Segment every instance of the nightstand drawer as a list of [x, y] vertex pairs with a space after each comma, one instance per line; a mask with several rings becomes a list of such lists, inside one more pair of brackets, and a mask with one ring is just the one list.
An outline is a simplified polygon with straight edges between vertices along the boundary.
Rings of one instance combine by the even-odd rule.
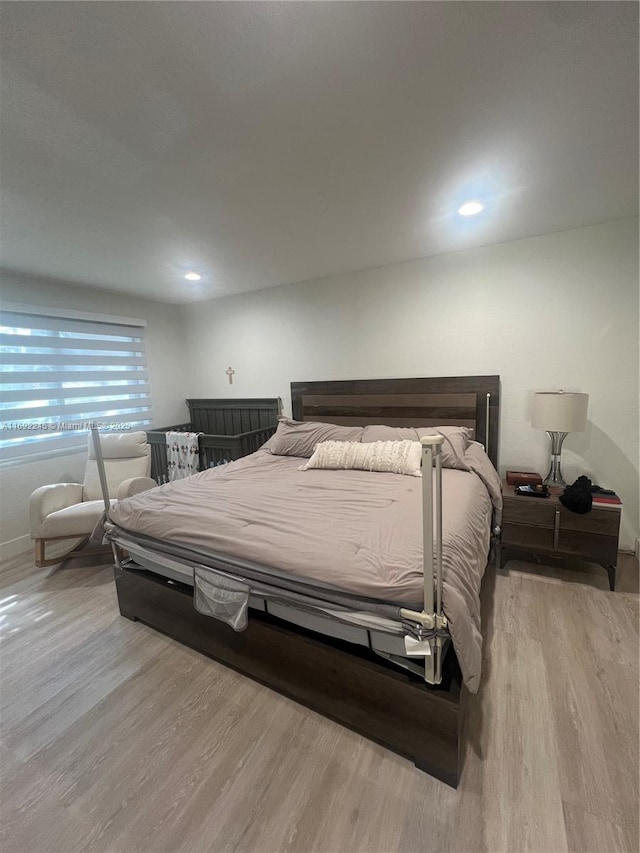
[[502, 545], [509, 545], [553, 549], [554, 545], [554, 532], [553, 528], [523, 524], [515, 524], [507, 522], [502, 524]]
[[620, 511], [596, 508], [585, 514], [575, 514], [563, 507], [560, 510], [560, 530], [575, 531], [617, 537], [619, 532], [620, 516]]
[[555, 506], [546, 501], [549, 499], [524, 497], [517, 497], [504, 502], [503, 519], [509, 523], [530, 525], [553, 529], [555, 525]]
[[578, 556], [586, 560], [603, 561], [615, 565], [617, 558], [618, 536], [611, 536], [588, 534], [578, 531], [561, 530], [558, 542], [558, 552]]

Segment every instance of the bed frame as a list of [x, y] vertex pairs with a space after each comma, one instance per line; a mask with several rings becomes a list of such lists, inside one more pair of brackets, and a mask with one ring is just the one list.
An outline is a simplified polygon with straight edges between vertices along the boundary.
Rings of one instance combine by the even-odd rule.
[[[124, 617], [141, 621], [413, 760], [417, 767], [456, 788], [459, 778], [467, 696], [452, 648], [444, 658], [441, 638], [447, 623], [441, 609], [441, 585], [426, 582], [435, 572], [427, 560], [432, 558], [432, 547], [425, 547], [425, 605], [422, 612], [402, 611], [405, 618], [422, 624], [431, 635], [435, 652], [430, 677], [436, 683], [428, 685], [426, 662], [424, 678], [392, 665], [368, 650], [300, 628], [263, 612], [252, 612], [247, 630], [239, 632], [194, 610], [192, 587], [149, 573], [128, 568], [116, 557], [115, 576], [120, 612]], [[499, 396], [499, 376], [291, 383], [293, 418], [347, 424], [383, 423], [398, 426], [461, 425], [471, 427], [477, 440], [484, 444], [493, 463], [497, 463]], [[439, 471], [437, 442], [422, 442], [429, 466], [434, 456]], [[431, 487], [431, 478], [423, 478], [424, 495]], [[424, 536], [432, 535], [431, 513]], [[439, 500], [430, 497], [437, 511]]]

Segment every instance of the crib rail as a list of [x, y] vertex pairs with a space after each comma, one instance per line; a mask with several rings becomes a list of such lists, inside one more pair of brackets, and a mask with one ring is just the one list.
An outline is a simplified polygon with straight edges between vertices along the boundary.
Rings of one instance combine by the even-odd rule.
[[186, 399], [190, 416], [189, 420], [194, 431], [217, 436], [235, 436], [276, 424], [281, 407], [280, 398], [212, 399], [198, 399]]
[[276, 426], [272, 425], [233, 436], [201, 434], [199, 442], [200, 446], [200, 466], [201, 470], [241, 458], [259, 449], [275, 431]]
[[[216, 435], [200, 434], [199, 439], [199, 466], [202, 470], [239, 459], [257, 450], [275, 432], [276, 424], [232, 436], [226, 435]], [[166, 429], [147, 432], [147, 440], [151, 447], [151, 477], [160, 484], [168, 481], [168, 470], [166, 446]], [[172, 427], [172, 431], [192, 431], [188, 423], [185, 428], [176, 429]]]
[[147, 440], [151, 447], [151, 476], [159, 483], [168, 482], [168, 472], [166, 442], [166, 433], [170, 431], [199, 433], [199, 466], [201, 470], [235, 460], [254, 452], [275, 432], [281, 404], [279, 398], [252, 398], [237, 400], [213, 399], [186, 399], [190, 417], [190, 422], [155, 429], [147, 432]]

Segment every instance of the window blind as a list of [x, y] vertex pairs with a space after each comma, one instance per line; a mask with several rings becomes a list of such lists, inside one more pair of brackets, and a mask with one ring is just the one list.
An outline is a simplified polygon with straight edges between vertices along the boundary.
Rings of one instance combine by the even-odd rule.
[[91, 426], [120, 431], [142, 428], [152, 422], [151, 402], [143, 325], [130, 325], [121, 319], [97, 318], [69, 318], [19, 310], [0, 310], [0, 457], [10, 458], [38, 451], [69, 448], [86, 445], [86, 433]]

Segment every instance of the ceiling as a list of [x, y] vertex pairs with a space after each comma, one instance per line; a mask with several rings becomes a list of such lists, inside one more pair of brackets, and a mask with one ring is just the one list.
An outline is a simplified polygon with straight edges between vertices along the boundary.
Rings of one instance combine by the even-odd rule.
[[[75, 3], [2, 3], [2, 266], [12, 270], [174, 302], [189, 302], [555, 231], [638, 214], [638, 5], [630, 2], [349, 2]], [[478, 217], [462, 218], [455, 212], [463, 201], [481, 197], [487, 208]], [[203, 273], [200, 283], [183, 280], [189, 269]]]

